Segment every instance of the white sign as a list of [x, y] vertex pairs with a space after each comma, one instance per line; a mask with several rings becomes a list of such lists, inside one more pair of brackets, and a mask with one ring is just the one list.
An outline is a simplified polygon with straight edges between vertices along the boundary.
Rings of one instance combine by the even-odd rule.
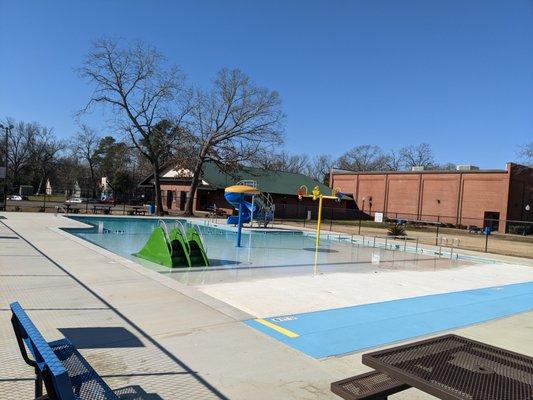
[[0, 179], [4, 179], [6, 176], [6, 168], [4, 167], [0, 167]]
[[288, 321], [295, 320], [299, 319], [295, 316], [287, 316], [283, 317], [279, 317], [271, 318], [272, 321], [277, 322], [283, 322]]
[[372, 264], [377, 265], [381, 264], [380, 263], [380, 254], [376, 253], [373, 253], [372, 256]]
[[383, 213], [377, 212], [375, 214], [375, 222], [377, 222], [382, 223], [383, 221]]

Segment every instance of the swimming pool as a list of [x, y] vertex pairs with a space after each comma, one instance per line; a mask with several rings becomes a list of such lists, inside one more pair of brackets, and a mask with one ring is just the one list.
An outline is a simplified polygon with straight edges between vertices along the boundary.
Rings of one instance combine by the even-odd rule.
[[396, 250], [360, 242], [343, 235], [324, 235], [318, 252], [315, 251], [315, 238], [312, 233], [293, 230], [243, 231], [242, 248], [236, 248], [236, 233], [231, 226], [206, 224], [203, 220], [163, 219], [170, 228], [175, 224], [193, 224], [204, 238], [211, 265], [207, 267], [179, 268], [172, 269], [154, 264], [133, 256], [145, 243], [158, 221], [154, 218], [102, 217], [69, 217], [87, 224], [89, 228], [64, 228], [67, 232], [197, 289], [252, 316], [246, 324], [312, 357], [319, 358], [333, 356], [408, 338], [463, 326], [526, 311], [532, 310], [533, 276], [530, 267], [498, 264], [446, 257], [427, 251], [423, 253]]
[[[407, 268], [415, 264], [419, 268], [434, 268], [441, 264], [448, 265], [449, 261], [427, 254], [414, 254], [407, 252], [393, 251], [380, 248], [370, 249], [362, 244], [352, 242], [341, 236], [323, 237], [319, 250], [315, 251], [315, 237], [306, 232], [294, 230], [243, 231], [242, 247], [236, 248], [236, 231], [230, 227], [217, 225], [207, 225], [203, 221], [193, 222], [183, 219], [162, 219], [170, 227], [176, 224], [193, 224], [203, 236], [211, 265], [209, 271], [219, 271], [216, 281], [227, 279], [234, 280], [239, 273], [241, 278], [274, 276], [280, 273], [276, 270], [283, 268], [283, 275], [307, 273], [319, 273], [351, 270], [356, 271], [362, 264], [371, 263], [383, 265], [384, 268]], [[65, 231], [117, 254], [162, 272], [176, 274], [189, 269], [179, 268], [171, 270], [165, 267], [156, 266], [134, 256], [144, 245], [153, 229], [159, 223], [157, 218], [144, 218], [81, 216], [72, 216], [71, 219], [90, 225], [90, 228], [64, 228]], [[206, 269], [196, 267], [195, 271]], [[194, 280], [185, 282], [194, 284]], [[248, 271], [243, 276], [243, 270]]]

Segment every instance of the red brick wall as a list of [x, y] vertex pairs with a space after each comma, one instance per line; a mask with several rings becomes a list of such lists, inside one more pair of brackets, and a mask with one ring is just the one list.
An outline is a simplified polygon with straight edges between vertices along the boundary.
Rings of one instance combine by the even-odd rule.
[[[520, 220], [533, 221], [533, 169], [524, 167], [519, 165], [511, 165], [511, 182], [509, 192], [508, 219], [511, 220]], [[528, 213], [525, 208], [529, 203], [531, 209]]]
[[418, 208], [419, 186], [419, 175], [410, 176], [402, 175], [389, 175], [387, 187], [387, 198], [385, 211], [389, 214], [393, 213], [397, 214], [397, 218], [416, 219], [419, 212]]
[[[167, 184], [161, 184], [161, 190], [163, 198], [163, 205], [164, 209], [168, 209], [167, 205], [167, 201], [168, 192], [173, 191], [173, 199], [172, 204], [170, 208], [172, 210], [179, 210], [180, 200], [180, 192], [183, 191], [188, 192], [189, 188], [189, 185]], [[194, 209], [196, 209], [196, 202], [194, 205]]]
[[[368, 213], [369, 209], [368, 199], [372, 197], [372, 213], [382, 211], [387, 213], [391, 217], [431, 221], [439, 221], [447, 223], [483, 226], [484, 212], [499, 212], [501, 221], [507, 218], [507, 208], [509, 192], [509, 172], [503, 172], [487, 173], [483, 172], [469, 173], [458, 173], [388, 173], [332, 174], [331, 183], [333, 187], [339, 187], [344, 193], [353, 193], [359, 208], [363, 207], [363, 197], [365, 201], [364, 211]], [[512, 185], [511, 198], [516, 199], [523, 195], [520, 186], [528, 185], [521, 182]], [[500, 222], [500, 231], [504, 229], [504, 223]], [[533, 187], [529, 192], [533, 198]]]
[[[484, 212], [498, 212], [500, 215], [500, 219], [506, 219], [507, 213], [507, 202], [509, 182], [507, 174], [473, 174], [465, 175], [462, 181], [462, 190], [459, 219], [462, 224], [467, 225], [475, 225], [480, 226], [480, 222], [484, 217]], [[502, 221], [499, 230], [504, 230], [504, 224]]]
[[461, 174], [442, 175], [434, 174], [421, 175], [420, 219], [433, 221], [438, 220], [445, 223], [458, 223], [457, 215], [458, 211], [460, 182]]

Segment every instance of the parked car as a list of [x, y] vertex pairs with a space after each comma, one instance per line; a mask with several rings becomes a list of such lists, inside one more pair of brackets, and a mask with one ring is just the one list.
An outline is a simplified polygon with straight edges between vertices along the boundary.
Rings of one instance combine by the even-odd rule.
[[66, 199], [66, 203], [72, 203], [76, 204], [85, 203], [97, 203], [97, 201], [96, 199], [80, 197], [75, 197], [71, 198], [70, 197], [67, 201]]
[[6, 199], [13, 201], [22, 201], [23, 199], [23, 197], [19, 195], [11, 195]]

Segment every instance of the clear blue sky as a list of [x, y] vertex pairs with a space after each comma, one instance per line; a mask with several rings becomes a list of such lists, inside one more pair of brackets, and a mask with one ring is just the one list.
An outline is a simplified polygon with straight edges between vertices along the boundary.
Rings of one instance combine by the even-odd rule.
[[94, 39], [104, 36], [143, 40], [154, 45], [187, 73], [190, 82], [206, 86], [217, 70], [224, 66], [241, 68], [260, 84], [280, 91], [287, 116], [287, 149], [292, 152], [327, 153], [337, 156], [351, 146], [369, 143], [388, 149], [425, 141], [432, 144], [439, 162], [473, 163], [486, 168], [502, 168], [505, 162], [516, 158], [517, 146], [533, 140], [533, 0], [423, 0], [221, 1], [122, 0], [58, 1], [0, 0], [0, 117], [10, 116], [22, 120], [34, 120], [55, 128], [58, 135], [67, 136], [75, 130], [72, 114], [84, 105], [91, 91], [75, 74]]

